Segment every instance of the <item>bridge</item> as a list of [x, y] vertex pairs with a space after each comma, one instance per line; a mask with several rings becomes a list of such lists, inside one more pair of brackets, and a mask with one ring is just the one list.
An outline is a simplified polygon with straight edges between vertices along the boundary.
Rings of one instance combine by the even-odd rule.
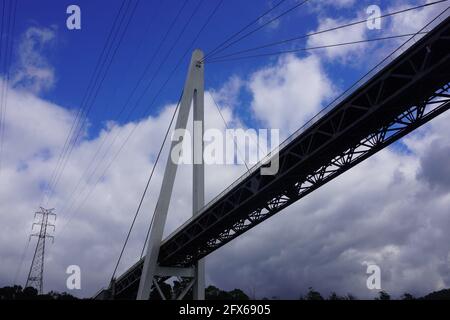
[[[434, 118], [450, 108], [450, 18], [447, 17], [414, 44], [391, 60], [387, 60], [356, 84], [354, 89], [338, 98], [332, 105], [301, 128], [280, 145], [278, 150], [279, 170], [276, 175], [261, 175], [260, 170], [274, 155], [274, 153], [252, 168], [160, 243], [158, 266], [170, 268], [189, 268], [198, 261], [282, 210]], [[98, 293], [97, 298], [107, 297], [119, 299], [136, 297], [145, 259], [145, 256], [115, 280], [113, 286]], [[161, 281], [168, 279], [161, 276]]]

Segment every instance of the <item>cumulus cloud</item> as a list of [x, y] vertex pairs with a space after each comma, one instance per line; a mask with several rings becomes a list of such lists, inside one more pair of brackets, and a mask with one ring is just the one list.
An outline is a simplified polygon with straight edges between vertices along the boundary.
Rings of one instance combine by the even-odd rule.
[[[364, 23], [309, 37], [306, 46], [309, 47], [317, 47], [370, 39], [391, 36], [416, 33], [423, 28], [448, 7], [446, 3], [441, 3], [431, 6], [417, 9], [385, 18], [380, 20], [380, 29], [371, 29]], [[405, 37], [403, 38], [394, 39], [378, 42], [368, 42], [342, 46], [319, 49], [314, 52], [329, 62], [336, 62], [350, 66], [364, 66], [370, 58], [375, 61], [379, 61], [409, 38]], [[355, 8], [356, 15], [350, 17], [345, 14], [331, 14], [325, 10], [320, 11], [317, 28], [310, 32], [314, 32], [325, 30], [343, 25], [353, 22], [367, 19], [371, 16], [366, 11], [368, 6], [359, 6]], [[412, 1], [407, 1], [400, 4], [387, 5], [379, 7], [382, 15], [407, 9], [420, 4]], [[440, 19], [431, 25], [431, 28], [450, 14], [450, 10], [446, 10]], [[406, 49], [425, 34], [418, 34], [413, 41], [408, 42], [404, 47]], [[429, 3], [434, 1], [428, 0], [423, 3]], [[423, 31], [429, 31], [429, 28]]]
[[18, 48], [19, 58], [17, 69], [13, 81], [13, 85], [25, 88], [32, 92], [37, 93], [52, 88], [55, 81], [55, 76], [53, 67], [48, 62], [46, 58], [43, 54], [44, 49], [50, 45], [55, 41], [56, 33], [55, 28], [51, 28], [29, 27], [23, 35]]
[[347, 8], [355, 4], [355, 0], [323, 0], [318, 3], [314, 2], [311, 2], [310, 5], [317, 9], [322, 9], [329, 7], [337, 8], [339, 9], [343, 8]]
[[[6, 118], [5, 131], [6, 136], [4, 141], [5, 151], [3, 161], [10, 165], [14, 164], [17, 161], [24, 163], [30, 160], [39, 159], [47, 159], [55, 149], [60, 147], [64, 140], [63, 136], [54, 132], [65, 133], [72, 119], [72, 115], [69, 111], [49, 102], [40, 99], [31, 93], [20, 89], [12, 90], [8, 95], [8, 117]], [[16, 119], [21, 119], [21, 121], [16, 121]]]
[[244, 86], [244, 81], [240, 78], [236, 76], [232, 76], [219, 90], [215, 92], [216, 99], [221, 105], [224, 104], [233, 108], [234, 108], [238, 105], [240, 93]]
[[[365, 24], [360, 24], [351, 27], [339, 29], [334, 31], [312, 36], [313, 37], [308, 38], [307, 47], [317, 47], [337, 44], [364, 40], [368, 38], [366, 34], [367, 28]], [[331, 60], [337, 59], [345, 63], [351, 62], [361, 58], [361, 56], [365, 54], [365, 50], [367, 47], [367, 43], [358, 43], [358, 44], [321, 49], [317, 51], [319, 54], [323, 54], [327, 58]], [[361, 16], [360, 18], [347, 20], [348, 19], [341, 19], [325, 18], [321, 19], [317, 29], [311, 32], [330, 29], [347, 24], [352, 21], [361, 20]]]
[[[447, 17], [450, 15], [450, 10], [447, 3], [443, 2], [419, 9], [414, 10], [392, 16], [381, 20], [381, 30], [367, 30], [368, 38], [385, 36], [390, 35], [413, 34], [418, 33], [411, 40], [411, 36], [388, 40], [377, 43], [373, 43], [369, 44], [366, 51], [370, 52], [371, 57], [376, 60], [380, 60], [400, 46], [402, 46], [401, 50], [397, 51], [396, 55], [401, 53], [426, 34], [417, 32], [428, 32]], [[385, 14], [391, 12], [401, 11], [421, 4], [434, 2], [428, 0], [419, 3], [412, 1], [395, 4], [381, 8], [381, 14]]]
[[[48, 247], [46, 255], [46, 289], [65, 290], [65, 269], [73, 263], [81, 267], [84, 286], [79, 295], [89, 295], [108, 282], [136, 206], [156, 157], [164, 133], [175, 108], [173, 104], [164, 107], [159, 115], [122, 125], [110, 123], [101, 131], [98, 137], [83, 141], [74, 147], [60, 180], [48, 205], [56, 208], [58, 216], [55, 244]], [[3, 180], [10, 182], [1, 184], [1, 211], [2, 227], [0, 251], [2, 255], [2, 267], [0, 271], [0, 281], [3, 285], [11, 282], [19, 263], [21, 252], [29, 233], [33, 215], [42, 199], [43, 187], [50, 177], [55, 167], [66, 136], [75, 116], [65, 108], [46, 102], [30, 92], [10, 88], [8, 107], [10, 111], [7, 118], [6, 157], [1, 174]], [[153, 179], [151, 187], [119, 272], [139, 258], [148, 224], [157, 198], [168, 151], [166, 147]], [[165, 234], [169, 233], [191, 216], [191, 193], [192, 175], [190, 166], [181, 166], [178, 173]], [[208, 166], [206, 179], [207, 192], [206, 199], [210, 199], [241, 175], [245, 169], [244, 165]], [[214, 128], [224, 131], [225, 126], [212, 101], [211, 96], [208, 92], [205, 97], [206, 128]], [[231, 95], [226, 97], [222, 90], [218, 90], [221, 112], [230, 126], [238, 122], [234, 120], [231, 101], [235, 99]], [[124, 150], [106, 171], [110, 158], [117, 152], [132, 130], [136, 132], [128, 141]], [[25, 269], [29, 266], [34, 242], [32, 242], [19, 279], [23, 285]], [[98, 158], [92, 158], [106, 137], [106, 142]], [[112, 145], [107, 158], [102, 157], [106, 145]], [[226, 88], [232, 88], [236, 80], [230, 80]], [[13, 210], [13, 216], [8, 216], [8, 210]], [[115, 143], [111, 143], [116, 135]]]
[[[449, 250], [445, 244], [450, 240], [446, 230], [450, 223], [447, 217], [450, 195], [448, 186], [436, 195], [428, 182], [430, 178], [437, 183], [448, 180], [447, 170], [441, 171], [438, 179], [420, 173], [426, 169], [428, 137], [433, 136], [439, 144], [447, 145], [449, 141], [448, 129], [443, 127], [450, 117], [446, 114], [407, 138], [405, 144], [410, 152], [405, 153], [393, 147], [386, 149], [282, 212], [212, 255], [208, 263], [211, 281], [224, 288], [242, 287], [256, 292], [257, 296], [275, 296], [295, 298], [312, 286], [326, 295], [334, 291], [343, 294], [352, 293], [361, 298], [373, 298], [377, 293], [366, 289], [366, 267], [362, 262], [370, 261], [380, 266], [382, 277], [382, 288], [398, 297], [406, 291], [419, 295], [449, 286], [450, 269], [448, 265]], [[222, 277], [223, 273], [231, 269], [236, 270], [233, 277]], [[436, 158], [436, 172], [441, 166], [445, 158]]]
[[336, 1], [324, 1], [329, 5], [331, 5], [339, 7], [348, 7], [354, 4], [355, 2], [355, 0], [338, 0]]
[[[425, 27], [430, 21], [436, 17], [446, 9], [448, 9], [448, 4], [444, 2], [438, 4], [411, 11], [405, 14], [397, 15], [391, 18], [384, 24], [389, 32], [394, 33], [415, 33], [421, 28]], [[413, 5], [405, 3], [407, 4], [392, 5], [389, 9], [389, 11], [397, 11], [407, 9]], [[448, 11], [442, 15], [442, 20], [450, 14], [450, 10], [446, 10]], [[423, 2], [426, 3], [430, 3], [435, 1], [429, 0]]]
[[450, 168], [447, 166], [435, 166], [443, 159], [450, 159], [450, 145], [443, 145], [442, 140], [435, 140], [430, 143], [424, 153], [424, 157], [421, 160], [421, 169], [418, 173], [418, 178], [430, 184], [431, 187], [436, 188], [441, 188], [447, 191], [450, 186]]
[[[277, 29], [280, 25], [281, 22], [280, 19], [278, 19], [274, 20], [274, 19], [276, 15], [276, 14], [272, 12], [268, 14], [259, 19], [259, 24], [261, 25], [267, 23], [269, 20], [273, 20], [273, 21], [268, 24], [266, 30], [273, 30]], [[270, 0], [268, 1], [266, 1], [266, 7], [271, 8], [274, 6], [274, 1]]]
[[257, 118], [271, 128], [280, 129], [283, 136], [293, 132], [320, 110], [322, 103], [328, 99], [333, 93], [333, 86], [324, 71], [321, 62], [318, 57], [312, 55], [304, 58], [300, 58], [290, 55], [282, 58], [274, 65], [263, 68], [255, 72], [250, 78], [248, 82], [248, 87], [253, 97], [251, 105], [252, 110]]
[[[450, 286], [448, 218], [448, 208], [450, 204], [449, 173], [444, 162], [449, 156], [450, 134], [448, 127], [449, 114], [445, 114], [403, 140], [404, 148], [391, 147], [379, 153], [207, 257], [207, 282], [225, 289], [241, 288], [259, 298], [277, 296], [285, 298], [296, 298], [311, 286], [325, 294], [335, 291], [341, 294], [352, 293], [359, 297], [373, 297], [376, 293], [367, 289], [364, 261], [375, 262], [382, 270], [382, 288], [395, 295], [408, 291], [417, 295]], [[94, 138], [82, 140], [75, 148], [50, 202], [58, 214], [55, 244], [48, 247], [46, 259], [45, 289], [65, 291], [66, 267], [73, 264], [80, 265], [82, 273], [82, 290], [76, 295], [89, 296], [108, 283], [128, 227], [175, 106], [169, 103], [157, 115], [121, 125], [111, 122]], [[74, 116], [65, 106], [57, 106], [36, 96], [45, 86], [20, 86], [16, 84], [9, 93], [4, 166], [1, 173], [4, 182], [0, 186], [0, 252], [1, 256], [0, 285], [10, 284], [18, 267], [22, 250], [30, 230], [33, 214], [42, 197], [42, 187], [51, 175]], [[226, 120], [234, 126], [242, 126], [235, 109], [243, 85], [251, 94], [250, 107], [256, 118], [269, 127], [282, 129], [283, 136], [291, 133], [317, 112], [336, 90], [325, 71], [323, 56], [313, 55], [301, 58], [289, 55], [255, 72], [247, 79], [231, 78], [226, 84], [210, 93], [217, 99]], [[148, 224], [155, 205], [168, 152], [167, 147], [158, 166], [147, 197], [119, 269], [119, 274], [139, 257]], [[177, 175], [165, 233], [166, 235], [190, 217], [192, 173], [190, 166], [181, 166]], [[110, 154], [118, 150], [130, 132], [139, 126], [113, 165], [102, 175], [106, 164], [102, 164], [94, 175], [82, 175], [105, 137], [118, 135]], [[206, 199], [210, 199], [246, 170], [243, 166], [206, 166]], [[224, 130], [225, 126], [208, 92], [205, 96], [206, 127]], [[31, 244], [19, 280], [23, 283], [26, 269], [30, 262]], [[51, 43], [52, 35], [35, 36], [43, 43]], [[81, 177], [80, 185], [74, 194], [75, 204], [71, 206], [72, 193]], [[46, 65], [38, 58], [39, 66]]]

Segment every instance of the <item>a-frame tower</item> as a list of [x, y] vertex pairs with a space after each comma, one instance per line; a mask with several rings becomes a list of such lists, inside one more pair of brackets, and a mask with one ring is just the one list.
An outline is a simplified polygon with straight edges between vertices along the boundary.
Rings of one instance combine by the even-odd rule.
[[[193, 268], [162, 267], [158, 265], [158, 257], [161, 244], [178, 164], [174, 162], [171, 156], [172, 151], [179, 141], [172, 141], [166, 165], [162, 184], [154, 215], [154, 218], [147, 244], [147, 249], [137, 295], [137, 300], [147, 300], [150, 296], [152, 285], [154, 285], [164, 300], [165, 299], [156, 281], [154, 276], [178, 276], [191, 278], [188, 284], [180, 295], [176, 298], [181, 299], [193, 287], [194, 300], [203, 300], [205, 287], [204, 260], [199, 260]], [[204, 73], [203, 52], [197, 49], [193, 52], [179, 108], [175, 129], [186, 129], [191, 106], [193, 104], [193, 117], [194, 123], [193, 146], [193, 215], [197, 214], [204, 205], [204, 170], [203, 155], [204, 107]]]

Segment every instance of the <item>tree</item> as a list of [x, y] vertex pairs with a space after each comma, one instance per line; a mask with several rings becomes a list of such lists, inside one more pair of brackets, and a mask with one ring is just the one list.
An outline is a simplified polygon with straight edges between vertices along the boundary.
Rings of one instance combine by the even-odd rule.
[[311, 287], [309, 287], [309, 291], [306, 296], [306, 300], [324, 300], [324, 299], [318, 291], [316, 291]]
[[450, 300], [450, 289], [444, 289], [439, 291], [433, 292], [423, 297], [423, 299], [428, 300]]
[[249, 298], [242, 290], [238, 289], [235, 289], [229, 292], [232, 300], [249, 300]]
[[235, 289], [229, 292], [221, 290], [218, 288], [214, 286], [210, 285], [205, 290], [205, 299], [208, 300], [249, 300], [249, 297], [243, 291], [239, 289]]
[[16, 286], [0, 288], [0, 300], [76, 300], [77, 298], [65, 292], [61, 293], [56, 292], [52, 291], [46, 294], [39, 295], [37, 290], [33, 287], [29, 287], [23, 288], [20, 286], [14, 285]]
[[16, 286], [16, 285], [12, 287], [8, 287], [0, 288], [0, 300], [14, 300], [18, 298], [22, 293], [22, 287], [20, 286]]
[[383, 290], [379, 292], [379, 296], [374, 300], [391, 300], [391, 299], [390, 295], [385, 291]]
[[[338, 294], [336, 292], [332, 292], [328, 299], [329, 300], [347, 300], [347, 297], [343, 296], [336, 295]], [[350, 300], [349, 298], [348, 300]]]
[[208, 300], [227, 300], [231, 299], [230, 295], [226, 292], [214, 286], [210, 285], [205, 290], [205, 299]]
[[404, 293], [401, 297], [401, 300], [415, 300], [415, 297], [412, 295], [408, 293]]
[[27, 287], [25, 288], [24, 288], [20, 296], [17, 297], [17, 299], [33, 300], [37, 298], [38, 296], [38, 290], [32, 287]]

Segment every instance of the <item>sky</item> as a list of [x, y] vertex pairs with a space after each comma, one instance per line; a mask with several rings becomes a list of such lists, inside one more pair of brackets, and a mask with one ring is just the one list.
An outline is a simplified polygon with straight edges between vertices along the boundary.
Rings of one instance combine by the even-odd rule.
[[[108, 283], [135, 210], [182, 89], [192, 51], [198, 47], [206, 53], [253, 20], [255, 32], [215, 56], [217, 60], [223, 55], [366, 18], [369, 5], [379, 5], [382, 14], [421, 4], [426, 1], [310, 1], [271, 23], [267, 23], [299, 1], [288, 0], [263, 19], [254, 20], [278, 2], [265, 0], [249, 1], [225, 0], [203, 29], [205, 23], [219, 1], [179, 0], [126, 1], [121, 28], [113, 29], [111, 51], [103, 49], [122, 1], [37, 1], [18, 0], [3, 126], [4, 132], [0, 173], [0, 286], [25, 282], [36, 240], [28, 242], [34, 213], [43, 202], [46, 186], [57, 168], [58, 178], [44, 204], [57, 212], [55, 242], [46, 248], [44, 290], [66, 291], [66, 267], [74, 264], [81, 267], [82, 289], [68, 292], [81, 297], [91, 296]], [[239, 287], [255, 298], [272, 297], [295, 299], [312, 287], [326, 295], [332, 292], [366, 298], [376, 296], [377, 292], [366, 288], [366, 262], [375, 263], [381, 267], [382, 288], [397, 297], [406, 292], [419, 295], [450, 286], [450, 264], [449, 237], [450, 172], [446, 164], [450, 154], [449, 114], [443, 114], [394, 145], [382, 151], [233, 241], [206, 258], [206, 282], [227, 290]], [[210, 95], [217, 101], [228, 125], [234, 128], [279, 128], [282, 139], [291, 134], [405, 40], [405, 38], [282, 55], [221, 62], [206, 61], [205, 70], [205, 127], [225, 130], [225, 126]], [[371, 30], [364, 24], [312, 37], [255, 53], [315, 46], [416, 32], [447, 7], [447, 2], [382, 20], [380, 30]], [[138, 259], [158, 194], [164, 167], [158, 163], [149, 191], [119, 268], [119, 274]], [[192, 170], [190, 166], [181, 166], [177, 175], [166, 227], [165, 236], [190, 217]], [[242, 164], [206, 167], [206, 200], [211, 199], [247, 170]], [[58, 159], [80, 108], [87, 110], [80, 135], [63, 166], [58, 166]], [[81, 7], [81, 30], [68, 30], [66, 9], [71, 3]], [[93, 76], [99, 61], [103, 71], [98, 77]], [[8, 78], [2, 68], [1, 85]], [[161, 159], [169, 155], [166, 147]], [[92, 91], [91, 78], [97, 85]]]

